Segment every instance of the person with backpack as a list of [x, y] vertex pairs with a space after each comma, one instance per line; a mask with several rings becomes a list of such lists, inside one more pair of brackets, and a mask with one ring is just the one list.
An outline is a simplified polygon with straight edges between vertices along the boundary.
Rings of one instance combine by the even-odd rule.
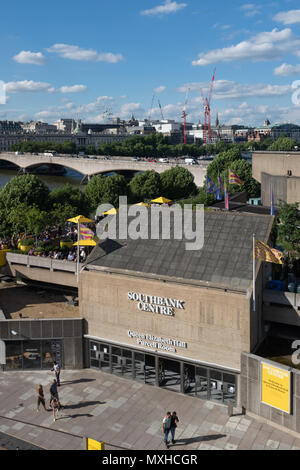
[[172, 444], [175, 444], [175, 433], [177, 426], [178, 422], [179, 424], [179, 419], [177, 415], [176, 411], [173, 411], [172, 415], [171, 416], [171, 423], [170, 428], [172, 440]]
[[164, 436], [164, 440], [165, 446], [168, 450], [169, 447], [168, 442], [168, 437], [171, 427], [171, 413], [168, 411], [165, 416], [162, 423], [162, 431]]

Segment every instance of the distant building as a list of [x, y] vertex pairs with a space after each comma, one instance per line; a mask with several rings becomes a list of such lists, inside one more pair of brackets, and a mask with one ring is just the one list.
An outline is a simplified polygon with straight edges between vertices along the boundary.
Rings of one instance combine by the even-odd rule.
[[0, 121], [0, 134], [6, 134], [17, 133], [22, 132], [22, 122], [9, 121], [5, 120], [6, 121]]
[[58, 131], [63, 132], [70, 133], [75, 129], [76, 125], [76, 123], [74, 119], [63, 119], [61, 118], [54, 122], [54, 125]]
[[55, 125], [52, 125], [44, 122], [38, 121], [31, 121], [26, 123], [22, 124], [22, 127], [23, 131], [28, 132], [33, 132], [44, 133], [55, 132], [57, 129]]

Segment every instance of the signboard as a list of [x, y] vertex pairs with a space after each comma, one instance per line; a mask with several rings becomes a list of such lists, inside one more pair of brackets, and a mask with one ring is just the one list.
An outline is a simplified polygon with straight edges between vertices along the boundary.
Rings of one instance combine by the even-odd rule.
[[87, 438], [86, 439], [86, 450], [104, 450], [104, 442], [99, 442], [93, 439]]
[[141, 346], [149, 347], [153, 349], [157, 349], [166, 351], [171, 352], [176, 352], [176, 347], [187, 349], [187, 343], [182, 341], [169, 338], [158, 337], [148, 333], [141, 333], [130, 330], [128, 332], [128, 337], [136, 339], [136, 343]]
[[291, 372], [272, 365], [267, 363], [261, 363], [261, 402], [268, 405], [285, 412], [291, 414], [291, 405], [290, 401], [291, 395]]
[[184, 301], [171, 298], [167, 298], [151, 295], [132, 292], [128, 292], [128, 298], [129, 300], [137, 302], [137, 308], [142, 311], [155, 313], [164, 315], [173, 316], [175, 315], [175, 309], [184, 309]]

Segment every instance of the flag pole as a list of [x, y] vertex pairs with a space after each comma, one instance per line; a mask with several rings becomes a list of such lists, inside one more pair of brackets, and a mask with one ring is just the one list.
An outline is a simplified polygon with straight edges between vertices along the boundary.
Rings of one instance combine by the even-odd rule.
[[77, 283], [79, 279], [79, 248], [80, 232], [80, 222], [78, 218], [77, 231]]
[[256, 270], [255, 253], [255, 234], [253, 234], [253, 310], [255, 313], [256, 309], [256, 293], [255, 284]]

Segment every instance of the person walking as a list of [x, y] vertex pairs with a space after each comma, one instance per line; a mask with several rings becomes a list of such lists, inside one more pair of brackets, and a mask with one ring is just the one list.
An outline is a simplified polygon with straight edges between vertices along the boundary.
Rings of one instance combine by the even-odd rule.
[[39, 412], [40, 410], [40, 404], [42, 404], [46, 412], [47, 411], [48, 411], [45, 404], [45, 399], [43, 390], [43, 386], [40, 384], [37, 388], [37, 410], [35, 411]]
[[53, 419], [54, 423], [56, 421], [56, 417], [59, 409], [59, 403], [58, 399], [54, 396], [51, 396], [50, 401], [50, 405], [52, 409], [53, 415]]
[[58, 365], [56, 361], [54, 361], [53, 364], [53, 366], [51, 370], [55, 372], [56, 382], [57, 382], [57, 386], [60, 386], [60, 368], [59, 363]]
[[177, 426], [178, 422], [179, 424], [179, 419], [177, 415], [176, 411], [173, 411], [171, 417], [170, 431], [171, 431], [172, 444], [175, 444], [175, 433]]
[[63, 408], [60, 403], [57, 388], [57, 384], [56, 379], [54, 379], [50, 387], [50, 405], [52, 408], [51, 402], [54, 397], [57, 401], [59, 409], [61, 409]]
[[171, 423], [171, 413], [168, 411], [165, 416], [162, 423], [162, 431], [164, 436], [164, 440], [165, 446], [168, 450], [169, 447], [168, 442], [168, 436], [170, 431]]

